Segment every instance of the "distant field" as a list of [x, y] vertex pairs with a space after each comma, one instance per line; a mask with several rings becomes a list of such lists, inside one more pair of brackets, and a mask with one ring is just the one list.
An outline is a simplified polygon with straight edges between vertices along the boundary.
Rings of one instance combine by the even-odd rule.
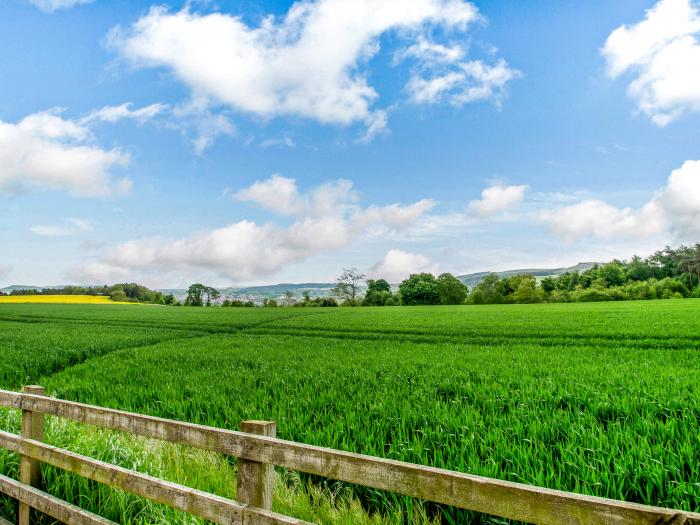
[[[700, 509], [700, 299], [683, 301], [443, 307], [300, 309], [208, 309], [116, 306], [108, 309], [77, 305], [0, 305], [0, 355], [0, 383], [14, 389], [28, 381], [41, 383], [62, 398], [235, 429], [242, 419], [274, 419], [283, 438], [560, 489], [688, 510]], [[84, 498], [83, 504], [123, 523], [126, 515], [138, 522], [178, 521], [172, 514], [164, 518], [155, 509], [104, 497]], [[374, 491], [355, 489], [353, 493], [367, 510], [380, 512], [390, 522], [406, 522], [406, 513], [420, 504]], [[153, 463], [140, 453], [114, 453], [101, 441], [99, 447], [82, 434], [60, 435], [57, 440], [77, 441], [95, 455], [141, 468]], [[208, 465], [197, 463], [192, 484], [212, 490], [212, 482], [230, 476], [225, 462]], [[490, 518], [428, 506], [427, 511], [447, 523], [501, 523]], [[319, 510], [292, 506], [286, 509], [301, 518], [324, 523], [344, 522], [321, 516]], [[58, 477], [51, 487], [56, 493], [75, 497], [80, 490]], [[169, 464], [159, 474], [179, 480], [188, 473]], [[17, 466], [0, 458], [0, 470], [12, 471]]]
[[111, 301], [109, 297], [103, 296], [81, 295], [11, 295], [9, 296], [0, 296], [0, 304], [6, 303], [9, 304], [32, 303], [43, 304], [54, 304], [58, 303], [67, 304], [135, 304], [133, 303], [123, 303]]

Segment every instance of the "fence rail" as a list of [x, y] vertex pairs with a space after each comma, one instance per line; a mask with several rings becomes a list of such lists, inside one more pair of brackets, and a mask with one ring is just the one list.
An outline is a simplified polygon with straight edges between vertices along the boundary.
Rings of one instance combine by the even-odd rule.
[[[39, 491], [38, 464], [45, 463], [220, 524], [302, 524], [306, 522], [271, 512], [274, 466], [281, 467], [514, 520], [547, 525], [569, 524], [616, 525], [629, 524], [652, 525], [700, 525], [700, 514], [565, 492], [303, 444], [275, 438], [275, 423], [254, 421], [242, 423], [241, 431], [232, 431], [99, 407], [47, 397], [39, 387], [28, 387], [21, 393], [0, 390], [0, 406], [22, 410], [22, 436], [0, 431], [0, 446], [19, 454], [21, 458], [20, 482], [0, 476], [0, 490], [20, 501], [19, 525], [30, 524], [30, 509], [36, 509], [66, 523], [112, 523]], [[43, 423], [46, 415], [233, 456], [239, 459], [237, 502], [89, 458], [43, 443]]]

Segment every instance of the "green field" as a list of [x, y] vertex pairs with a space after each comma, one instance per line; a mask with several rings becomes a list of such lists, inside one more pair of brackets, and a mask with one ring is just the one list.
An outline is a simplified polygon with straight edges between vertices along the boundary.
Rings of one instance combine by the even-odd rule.
[[[396, 308], [278, 309], [242, 309], [59, 305], [0, 305], [0, 386], [15, 389], [28, 382], [43, 384], [58, 397], [233, 429], [244, 419], [275, 419], [279, 436], [287, 439], [559, 489], [687, 510], [700, 509], [700, 300], [683, 300], [606, 303]], [[425, 515], [446, 523], [493, 522], [490, 518], [427, 505], [375, 491], [343, 486], [284, 473], [275, 503], [276, 510], [323, 523], [422, 521]], [[235, 486], [235, 461], [193, 452], [183, 457], [175, 447], [157, 447], [140, 440], [55, 422], [49, 430], [51, 442], [231, 497]], [[50, 490], [119, 522], [193, 522], [130, 497], [47, 469]], [[0, 452], [0, 471], [16, 473], [17, 459]], [[17, 431], [17, 415], [3, 412], [2, 427]], [[5, 501], [4, 514], [10, 517], [11, 505]]]

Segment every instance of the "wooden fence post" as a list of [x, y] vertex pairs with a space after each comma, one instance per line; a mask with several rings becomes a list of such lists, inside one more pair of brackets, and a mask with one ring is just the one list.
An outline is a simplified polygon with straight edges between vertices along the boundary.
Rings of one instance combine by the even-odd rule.
[[[30, 410], [23, 409], [22, 414], [21, 433], [22, 437], [38, 441], [43, 441], [44, 437], [45, 415], [33, 412]], [[20, 482], [39, 488], [41, 484], [41, 479], [40, 462], [21, 455], [20, 460]], [[18, 514], [18, 525], [30, 525], [31, 507], [24, 503], [20, 503]], [[40, 395], [45, 395], [46, 391], [44, 387], [38, 386], [25, 386], [23, 390], [26, 393]]]
[[[274, 481], [274, 465], [253, 461], [238, 459], [237, 486], [236, 501], [271, 511], [272, 507]], [[276, 423], [261, 421], [242, 421], [241, 426], [242, 432], [270, 437], [276, 437]]]

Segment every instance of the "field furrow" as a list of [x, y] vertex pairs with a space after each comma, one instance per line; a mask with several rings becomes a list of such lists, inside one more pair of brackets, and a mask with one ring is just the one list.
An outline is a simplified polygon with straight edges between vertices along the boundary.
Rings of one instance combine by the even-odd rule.
[[[0, 316], [17, 320], [0, 322], [0, 344], [10, 358], [2, 361], [5, 385], [19, 386], [24, 377], [35, 379], [62, 398], [232, 429], [245, 419], [276, 420], [281, 438], [565, 490], [689, 510], [700, 510], [700, 337], [700, 300], [615, 304], [376, 309], [176, 309], [76, 307], [0, 308]], [[497, 523], [489, 517], [417, 502], [368, 489], [285, 475], [280, 494], [294, 493], [292, 506], [277, 499], [276, 505], [301, 517], [325, 523], [360, 522], [379, 512], [381, 522], [404, 523], [408, 512], [448, 523]], [[191, 468], [210, 474], [193, 479], [175, 463], [157, 473], [210, 490], [215, 480], [228, 479], [236, 462], [200, 457]], [[337, 490], [349, 506], [361, 504], [365, 515], [326, 513], [300, 502], [313, 496], [328, 506]], [[81, 432], [60, 430], [55, 438], [84, 446], [93, 439], [97, 456], [109, 456], [104, 437], [86, 439]], [[65, 488], [74, 478], [56, 478], [54, 490], [72, 498], [82, 490]], [[128, 500], [149, 519], [158, 521], [159, 510]], [[98, 493], [100, 501], [114, 501], [113, 492]]]

